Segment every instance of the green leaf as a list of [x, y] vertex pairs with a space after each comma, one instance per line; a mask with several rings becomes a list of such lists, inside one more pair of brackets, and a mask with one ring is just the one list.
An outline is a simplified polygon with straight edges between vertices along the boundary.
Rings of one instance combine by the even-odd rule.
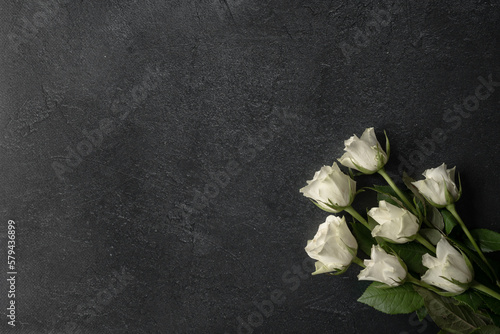
[[500, 334], [500, 328], [493, 325], [489, 325], [480, 328], [472, 333], [476, 334]]
[[374, 185], [373, 189], [369, 187], [367, 188], [377, 192], [377, 201], [380, 201], [384, 200], [396, 206], [401, 207], [405, 207], [401, 201], [399, 200], [398, 196], [395, 192], [390, 186], [386, 186]]
[[395, 197], [397, 197], [397, 195], [393, 189], [393, 188], [387, 185], [374, 185], [372, 189], [379, 193], [386, 194]]
[[349, 174], [352, 179], [355, 179], [355, 176], [351, 168], [349, 166]]
[[421, 200], [416, 197], [413, 197], [413, 202], [415, 207], [417, 211], [417, 215], [420, 222], [424, 221], [427, 214], [427, 212], [426, 203], [421, 201]]
[[445, 226], [444, 222], [443, 217], [437, 208], [430, 206], [430, 221], [433, 226], [439, 230], [443, 231]]
[[357, 300], [360, 302], [366, 304], [382, 312], [389, 314], [404, 314], [411, 313], [419, 309], [424, 305], [422, 297], [412, 288], [412, 284], [408, 283], [395, 287], [389, 288], [380, 288], [383, 287], [387, 287], [387, 285], [377, 282], [373, 282], [365, 291], [362, 296]]
[[454, 244], [456, 246], [463, 252], [466, 254], [470, 261], [474, 264], [475, 271], [475, 275], [477, 278], [479, 274], [476, 269], [478, 268], [493, 282], [495, 282], [495, 279], [492, 274], [491, 271], [486, 263], [480, 258], [476, 252], [470, 249], [464, 244], [455, 239], [449, 238]]
[[442, 214], [445, 226], [445, 231], [447, 235], [449, 235], [454, 227], [454, 226], [458, 224], [456, 220], [450, 212], [446, 210], [440, 210], [441, 214]]
[[383, 194], [379, 193], [378, 195], [377, 193], [377, 201], [379, 201], [379, 202], [383, 200], [389, 203], [398, 207], [406, 208], [402, 202], [398, 199], [396, 197], [385, 194]]
[[466, 305], [470, 307], [475, 311], [477, 311], [480, 306], [484, 303], [483, 300], [480, 295], [476, 292], [471, 290], [468, 290], [463, 293], [459, 295], [452, 297], [455, 299], [461, 303], [461, 304]]
[[371, 253], [371, 251], [372, 245], [376, 244], [376, 243], [375, 239], [371, 236], [371, 232], [363, 225], [361, 223], [355, 222], [356, 223], [352, 223], [352, 231], [358, 243], [358, 247], [369, 257]]
[[425, 198], [421, 195], [417, 188], [411, 183], [416, 181], [405, 172], [403, 173], [403, 177], [402, 179], [404, 183], [407, 187], [413, 194], [416, 197], [423, 203], [427, 203], [426, 202]]
[[492, 319], [495, 326], [500, 327], [500, 316], [496, 314], [492, 311], [488, 309], [487, 308], [487, 312], [490, 318]]
[[500, 315], [500, 301], [492, 297], [485, 294], [480, 294], [480, 296], [488, 308], [492, 310], [491, 311], [498, 315]]
[[[475, 229], [470, 231], [475, 240], [478, 244], [480, 248], [483, 252], [492, 252], [500, 250], [500, 233], [495, 232], [487, 229]], [[465, 244], [473, 249], [473, 246], [468, 239]]]
[[418, 317], [419, 321], [422, 321], [428, 314], [427, 310], [424, 305], [424, 307], [419, 308], [421, 309], [416, 310], [416, 313]]
[[463, 305], [457, 305], [458, 303], [452, 298], [440, 296], [424, 288], [414, 286], [414, 288], [422, 297], [429, 314], [436, 324], [445, 331], [452, 333], [467, 334], [471, 333], [480, 328], [492, 324], [492, 320], [489, 318], [473, 311], [470, 307]]
[[428, 240], [431, 244], [436, 245], [441, 240], [442, 234], [438, 230], [431, 228], [422, 228], [419, 233]]
[[390, 144], [389, 139], [385, 130], [384, 129], [384, 133], [386, 141], [386, 153], [388, 160], [390, 157]]
[[418, 243], [414, 242], [403, 244], [390, 244], [389, 246], [404, 262], [407, 265], [408, 269], [416, 273], [423, 274], [427, 269], [422, 264], [422, 256], [430, 252], [424, 246]]
[[[370, 230], [372, 230], [378, 225], [379, 225], [371, 216], [367, 215], [367, 220], [369, 227], [370, 225]], [[378, 243], [379, 238], [376, 237], [376, 239]], [[370, 234], [371, 236], [371, 233]]]

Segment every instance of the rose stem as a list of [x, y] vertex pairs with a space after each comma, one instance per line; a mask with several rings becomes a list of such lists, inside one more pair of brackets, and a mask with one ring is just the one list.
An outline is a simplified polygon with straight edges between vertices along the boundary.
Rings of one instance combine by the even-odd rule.
[[471, 285], [471, 288], [482, 292], [491, 296], [492, 297], [497, 298], [495, 299], [500, 300], [500, 294], [492, 289], [482, 284], [477, 282], [478, 281], [473, 281]]
[[[500, 294], [492, 289], [476, 281], [473, 281], [470, 286], [470, 288], [480, 291], [490, 296], [499, 300], [500, 300]], [[407, 274], [407, 281], [414, 284], [428, 289], [432, 291], [436, 291], [434, 287], [422, 281], [415, 278], [409, 274]]]
[[436, 248], [429, 242], [423, 237], [419, 234], [421, 233], [417, 233], [416, 236], [415, 240], [417, 241], [431, 251], [435, 254], [436, 252]]
[[495, 277], [497, 281], [496, 283], [500, 286], [496, 272], [490, 264], [484, 255], [480, 248], [476, 242], [465, 224], [458, 213], [457, 212], [454, 203], [447, 205], [446, 208], [456, 219], [459, 223], [462, 229], [465, 233], [475, 249], [481, 258], [487, 265], [492, 272]]
[[407, 198], [400, 190], [386, 172], [384, 168], [381, 168], [378, 172], [386, 181], [389, 185], [396, 193], [412, 212], [417, 216], [417, 212], [415, 208]]
[[434, 291], [434, 287], [422, 281], [415, 278], [409, 273], [407, 273], [406, 280], [407, 281], [418, 286], [429, 289], [429, 290]]
[[364, 218], [351, 206], [347, 207], [343, 209], [348, 213], [354, 218], [356, 219], [361, 223], [367, 228], [371, 231], [372, 229], [369, 225], [365, 218]]
[[354, 257], [352, 261], [354, 263], [355, 263], [360, 266], [364, 268], [366, 268], [366, 267], [362, 260], [357, 257]]

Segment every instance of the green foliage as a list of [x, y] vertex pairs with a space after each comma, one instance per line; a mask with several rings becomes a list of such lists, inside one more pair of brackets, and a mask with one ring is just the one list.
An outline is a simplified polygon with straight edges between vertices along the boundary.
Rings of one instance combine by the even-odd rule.
[[490, 308], [492, 312], [498, 315], [500, 315], [500, 300], [498, 300], [489, 296], [484, 294], [480, 294], [480, 296], [486, 305]]
[[369, 189], [377, 192], [377, 201], [381, 201], [383, 200], [391, 204], [401, 207], [405, 207], [402, 203], [398, 198], [397, 194], [395, 192], [390, 186], [386, 186], [374, 185], [374, 187], [372, 188], [367, 188]]
[[423, 228], [421, 229], [420, 230], [420, 234], [428, 240], [431, 244], [436, 245], [440, 240], [442, 236], [442, 235], [438, 230], [430, 228]]
[[445, 210], [440, 210], [441, 214], [442, 214], [445, 226], [445, 230], [446, 234], [450, 234], [453, 229], [458, 223], [451, 213], [449, 211]]
[[477, 311], [484, 303], [484, 302], [479, 293], [471, 290], [468, 290], [463, 293], [459, 295], [452, 297], [455, 299], [461, 303], [461, 304], [466, 305], [470, 307], [475, 311]]
[[421, 309], [416, 310], [416, 313], [418, 317], [419, 321], [422, 321], [428, 314], [427, 310], [424, 305], [423, 307], [419, 308]]
[[[395, 244], [381, 237], [372, 238], [370, 230], [379, 224], [368, 216], [365, 223], [352, 223], [352, 232], [358, 243], [358, 248], [369, 257], [373, 245], [380, 245], [386, 252], [395, 254], [411, 276], [407, 276], [406, 283], [396, 287], [376, 282], [369, 285], [358, 301], [368, 305], [384, 313], [395, 314], [416, 312], [419, 320], [423, 320], [428, 314], [442, 330], [438, 333], [479, 334], [500, 334], [500, 286], [495, 272], [500, 266], [482, 254], [500, 251], [500, 233], [485, 229], [471, 230], [469, 235], [466, 223], [462, 221], [455, 208], [456, 198], [452, 198], [447, 188], [442, 189], [448, 201], [448, 206], [434, 204], [419, 192], [413, 184], [414, 180], [405, 173], [402, 179], [408, 190], [399, 189], [383, 168], [377, 172], [386, 180], [388, 185], [376, 185], [358, 190], [369, 189], [375, 191], [378, 201], [384, 201], [410, 211], [417, 216], [421, 226], [418, 235], [412, 237], [414, 241], [402, 244]], [[418, 280], [428, 269], [422, 265], [422, 256], [427, 253], [435, 254], [420, 243], [432, 249], [426, 240], [435, 245], [444, 237], [465, 256], [466, 262], [474, 277], [470, 284], [464, 284], [464, 288], [469, 289], [458, 295], [440, 289]], [[386, 151], [389, 156], [389, 141], [386, 135], [387, 143]], [[477, 243], [479, 247], [474, 247], [470, 234]], [[453, 282], [458, 282], [453, 278], [444, 277]], [[364, 173], [354, 175], [350, 171], [353, 178]], [[463, 189], [459, 183], [459, 194]], [[365, 174], [373, 174], [365, 170]], [[363, 265], [360, 261], [355, 262]]]
[[404, 244], [391, 244], [387, 245], [404, 261], [410, 271], [421, 274], [425, 273], [426, 269], [422, 264], [422, 257], [424, 254], [429, 253], [429, 250], [420, 244], [416, 242], [412, 242]]
[[[482, 251], [485, 252], [494, 252], [500, 250], [500, 233], [495, 232], [487, 229], [475, 229], [470, 231], [470, 232]], [[466, 245], [473, 249], [472, 243], [468, 240], [466, 240]]]
[[415, 181], [415, 180], [409, 176], [405, 171], [403, 174], [403, 181], [407, 188], [411, 191], [413, 195], [423, 203], [426, 203], [424, 196], [422, 196], [416, 187], [411, 183]]
[[452, 333], [465, 334], [471, 333], [489, 325], [493, 324], [491, 319], [489, 317], [474, 311], [473, 309], [460, 303], [455, 301], [453, 298], [440, 296], [437, 294], [427, 289], [414, 286], [415, 289], [423, 299], [429, 314], [436, 324], [445, 331]]
[[[478, 254], [469, 248], [464, 244], [454, 239], [451, 239], [455, 245], [456, 246], [462, 251], [466, 254], [469, 259], [473, 264], [475, 270], [480, 269], [482, 273], [483, 273], [493, 282], [495, 282], [495, 279], [486, 263], [478, 256]], [[476, 275], [477, 277], [477, 272]]]
[[492, 311], [488, 309], [486, 310], [491, 319], [492, 319], [495, 326], [500, 327], [500, 316], [496, 314]]
[[386, 288], [388, 286], [374, 281], [365, 291], [358, 301], [368, 305], [382, 312], [389, 314], [402, 314], [411, 313], [421, 308], [424, 304], [422, 297], [413, 289], [411, 284], [407, 283], [396, 287]]
[[369, 258], [371, 251], [372, 245], [377, 244], [375, 239], [371, 236], [371, 232], [363, 225], [360, 223], [353, 223], [352, 226], [352, 231], [358, 243], [358, 248], [361, 249]]
[[500, 328], [494, 325], [487, 325], [489, 326], [482, 327], [472, 333], [476, 334], [500, 334]]
[[443, 231], [445, 227], [445, 225], [443, 217], [437, 208], [436, 208], [432, 206], [431, 205], [429, 209], [431, 218], [429, 219], [432, 225], [437, 229], [441, 231]]

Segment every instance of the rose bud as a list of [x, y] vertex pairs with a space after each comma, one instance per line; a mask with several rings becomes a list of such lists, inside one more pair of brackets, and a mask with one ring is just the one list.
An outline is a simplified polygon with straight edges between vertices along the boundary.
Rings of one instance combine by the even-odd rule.
[[313, 180], [307, 181], [307, 186], [303, 187], [300, 191], [305, 196], [311, 199], [322, 209], [328, 212], [334, 213], [342, 211], [345, 208], [350, 206], [354, 198], [356, 190], [356, 182], [347, 175], [342, 172], [335, 162], [332, 167], [324, 166], [320, 170], [315, 173]]
[[360, 171], [365, 174], [372, 174], [380, 170], [387, 163], [388, 159], [387, 153], [383, 151], [375, 135], [374, 128], [372, 127], [366, 129], [360, 138], [354, 135], [344, 142], [346, 152], [339, 160], [340, 163], [345, 166]]
[[375, 226], [372, 231], [372, 237], [382, 237], [391, 242], [400, 244], [408, 242], [413, 240], [418, 232], [420, 226], [417, 217], [407, 210], [391, 204], [383, 200], [379, 202], [379, 207], [372, 208], [368, 213], [368, 216], [372, 217], [379, 225]]
[[407, 270], [396, 256], [387, 253], [378, 245], [373, 245], [371, 249], [371, 260], [364, 260], [365, 267], [358, 275], [358, 280], [367, 280], [381, 282], [393, 287], [401, 284], [405, 279], [407, 274]]
[[473, 273], [469, 263], [467, 263], [463, 255], [448, 242], [445, 238], [441, 238], [436, 247], [436, 258], [426, 253], [422, 257], [422, 263], [425, 267], [429, 268], [421, 278], [422, 281], [429, 284], [440, 288], [446, 291], [458, 294], [464, 292], [473, 279]]
[[422, 174], [427, 179], [418, 181], [412, 183], [418, 190], [433, 206], [440, 207], [444, 207], [457, 201], [460, 196], [459, 190], [458, 190], [454, 181], [455, 175], [455, 166], [451, 169], [447, 169], [447, 165], [443, 163], [441, 166], [432, 169], [428, 169]]
[[317, 232], [315, 236], [312, 240], [308, 240], [307, 245], [305, 249], [308, 255], [313, 259], [317, 260], [316, 264], [316, 270], [313, 275], [335, 271], [342, 272], [346, 270], [356, 255], [358, 245], [356, 240], [349, 229], [347, 225], [344, 217], [340, 218], [333, 215], [329, 215], [324, 223], [320, 224]]

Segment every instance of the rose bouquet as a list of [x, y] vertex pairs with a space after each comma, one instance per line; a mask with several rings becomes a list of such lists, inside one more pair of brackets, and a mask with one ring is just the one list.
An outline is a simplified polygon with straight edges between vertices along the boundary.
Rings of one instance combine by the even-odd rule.
[[[385, 151], [377, 139], [373, 128], [367, 128], [360, 138], [355, 135], [345, 141], [345, 153], [338, 161], [350, 171], [346, 175], [335, 162], [332, 166], [323, 166], [300, 192], [321, 209], [331, 214], [319, 227], [313, 239], [308, 241], [305, 250], [310, 257], [316, 260], [316, 269], [313, 275], [325, 273], [334, 275], [343, 274], [353, 262], [361, 268], [357, 279], [373, 281], [357, 300], [388, 314], [416, 313], [421, 321], [428, 314], [444, 333], [500, 333], [500, 286], [499, 275], [492, 259], [486, 258], [485, 253], [500, 251], [500, 234], [486, 229], [469, 230], [454, 207], [462, 194], [461, 183], [455, 184], [455, 167], [450, 169], [444, 164], [436, 168], [426, 170], [422, 175], [426, 178], [417, 182], [404, 173], [403, 180], [408, 190], [401, 190], [386, 172], [384, 168], [390, 156], [390, 144], [386, 136]], [[378, 206], [367, 210], [366, 218], [353, 208], [352, 204], [357, 194], [364, 190], [372, 191], [377, 195]], [[354, 169], [358, 175], [378, 173], [388, 184], [356, 190]], [[340, 215], [344, 211], [352, 217], [352, 222]], [[364, 261], [359, 256], [359, 249], [366, 254]]]

